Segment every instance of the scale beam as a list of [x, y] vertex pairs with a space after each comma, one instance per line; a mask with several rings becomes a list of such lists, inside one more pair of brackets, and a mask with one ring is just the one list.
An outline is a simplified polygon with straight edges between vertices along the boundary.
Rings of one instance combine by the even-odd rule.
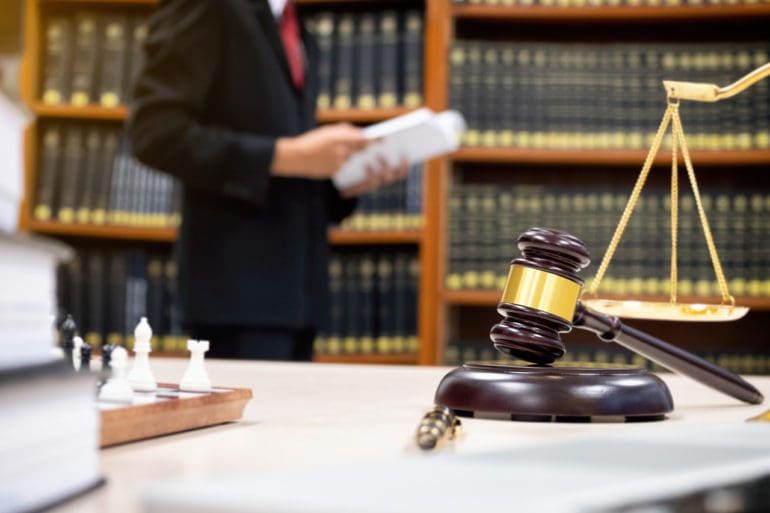
[[730, 85], [720, 87], [714, 84], [663, 80], [663, 84], [670, 99], [677, 100], [688, 100], [704, 102], [714, 102], [734, 96], [740, 93], [766, 77], [770, 76], [770, 62], [751, 72]]

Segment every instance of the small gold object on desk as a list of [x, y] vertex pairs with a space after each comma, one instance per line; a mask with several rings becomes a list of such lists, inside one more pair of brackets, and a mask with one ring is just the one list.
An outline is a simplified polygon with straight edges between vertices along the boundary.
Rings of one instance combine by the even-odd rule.
[[461, 424], [460, 420], [451, 409], [445, 406], [435, 405], [431, 410], [424, 415], [418, 427], [415, 435], [416, 441], [419, 447], [424, 450], [430, 450], [436, 448], [441, 442], [453, 439], [459, 436], [461, 429]]
[[[767, 63], [729, 85], [722, 88], [714, 84], [668, 81], [663, 82], [668, 97], [667, 108], [626, 206], [596, 275], [583, 298], [583, 303], [592, 309], [606, 315], [630, 318], [676, 321], [733, 321], [745, 316], [749, 308], [735, 305], [735, 299], [730, 293], [705, 212], [679, 113], [680, 100], [713, 102], [732, 97], [766, 77], [770, 76], [770, 63]], [[670, 301], [629, 301], [601, 298], [597, 298], [597, 292], [638, 200], [669, 125], [672, 127], [671, 193], [670, 197], [671, 233]], [[721, 294], [721, 304], [677, 303], [677, 282], [678, 276], [677, 261], [679, 178], [678, 162], [680, 152], [683, 159], [712, 263]]]
[[748, 419], [747, 420], [751, 422], [770, 422], [770, 410], [768, 410], [756, 416], [752, 417]]

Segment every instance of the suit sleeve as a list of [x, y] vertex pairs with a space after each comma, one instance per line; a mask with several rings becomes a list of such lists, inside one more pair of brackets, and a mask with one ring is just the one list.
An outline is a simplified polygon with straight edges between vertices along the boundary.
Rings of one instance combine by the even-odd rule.
[[223, 60], [225, 30], [223, 14], [219, 0], [165, 0], [160, 3], [152, 17], [146, 45], [146, 62], [134, 90], [134, 107], [129, 128], [134, 153], [140, 161], [176, 176], [188, 186], [224, 196], [248, 201], [260, 206], [266, 197], [276, 138], [234, 131], [229, 128], [206, 123], [207, 99], [218, 73], [218, 67]]
[[353, 212], [357, 205], [357, 198], [344, 198], [340, 195], [338, 190], [330, 180], [326, 180], [326, 195], [329, 211], [329, 215], [330, 221], [334, 224], [338, 224]]

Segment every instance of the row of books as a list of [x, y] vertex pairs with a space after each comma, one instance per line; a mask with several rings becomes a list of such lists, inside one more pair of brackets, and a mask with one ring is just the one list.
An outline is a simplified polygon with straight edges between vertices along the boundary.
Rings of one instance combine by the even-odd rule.
[[[666, 94], [661, 80], [678, 80], [726, 85], [769, 61], [770, 46], [766, 41], [716, 44], [698, 43], [570, 43], [468, 40], [456, 40], [450, 55], [450, 100], [452, 107], [463, 112], [469, 128], [464, 137], [464, 144], [474, 146], [573, 149], [644, 149], [650, 146], [666, 106]], [[730, 100], [716, 103], [682, 102], [680, 110], [690, 149], [719, 150], [770, 149], [770, 85], [765, 81]]]
[[329, 331], [321, 334], [315, 342], [316, 354], [360, 354], [416, 352], [418, 348], [417, 331], [417, 290], [419, 278], [419, 260], [414, 251], [394, 250], [380, 253], [338, 252], [333, 254], [329, 265], [331, 297], [331, 319]]
[[[618, 345], [597, 342], [596, 344], [568, 344], [566, 354], [558, 362], [589, 367], [605, 367], [609, 365], [633, 365], [657, 372], [667, 371], [663, 367]], [[454, 366], [470, 361], [492, 361], [522, 365], [528, 365], [497, 351], [489, 340], [456, 340], [450, 340], [444, 349], [443, 356], [444, 364]], [[695, 352], [706, 360], [739, 374], [765, 375], [770, 373], [770, 355], [762, 352], [740, 351], [724, 351], [704, 350]]]
[[44, 23], [44, 48], [41, 90], [41, 100], [46, 104], [71, 104], [77, 106], [96, 104], [106, 107], [113, 107], [128, 103], [131, 87], [142, 66], [143, 58], [143, 46], [147, 33], [146, 17], [112, 11], [79, 10], [67, 15], [56, 15], [46, 19]]
[[422, 213], [423, 165], [414, 165], [410, 170], [406, 180], [391, 183], [372, 192], [359, 196], [357, 207], [353, 214], [344, 220], [342, 224], [343, 228], [354, 230], [399, 230], [418, 229], [422, 227]]
[[171, 176], [143, 165], [131, 156], [126, 137], [118, 127], [97, 123], [86, 124], [49, 122], [41, 130], [39, 157], [39, 170], [33, 215], [39, 221], [57, 220], [64, 223], [103, 224], [139, 227], [177, 227], [180, 222], [181, 187]]
[[702, 7], [726, 5], [759, 5], [767, 2], [767, 0], [452, 0], [457, 4], [503, 6], [524, 6], [591, 8], [600, 7], [679, 7], [683, 6], [694, 7]]
[[72, 315], [84, 340], [96, 348], [106, 343], [132, 347], [134, 330], [141, 317], [147, 317], [153, 329], [153, 350], [184, 351], [186, 339], [183, 333], [178, 309], [176, 281], [176, 264], [169, 254], [145, 251], [140, 249], [122, 250], [80, 249], [72, 259], [60, 266], [58, 271], [57, 292], [60, 317], [67, 313]]
[[[519, 254], [515, 244], [518, 234], [533, 226], [542, 226], [565, 230], [583, 239], [593, 256], [593, 262], [582, 274], [587, 277], [594, 275], [628, 201], [628, 190], [613, 187], [507, 186], [463, 184], [452, 187], [449, 200], [449, 244], [446, 286], [451, 290], [484, 288], [501, 290], [505, 284], [510, 260]], [[737, 295], [770, 296], [770, 195], [759, 191], [722, 188], [703, 188], [701, 192], [702, 200], [722, 265], [732, 292]], [[667, 294], [671, 248], [670, 190], [647, 187], [640, 198], [608, 270], [608, 277], [601, 283], [603, 292], [625, 294]], [[718, 295], [715, 276], [693, 195], [683, 189], [678, 203], [677, 257], [680, 294]]]
[[367, 109], [400, 105], [415, 107], [423, 104], [423, 55], [423, 26], [422, 13], [415, 10], [398, 11], [394, 10], [360, 12], [342, 12], [336, 13], [325, 11], [309, 16], [306, 20], [308, 28], [315, 36], [321, 52], [319, 67], [319, 88], [318, 107], [323, 109], [332, 108], [342, 109], [353, 108]]

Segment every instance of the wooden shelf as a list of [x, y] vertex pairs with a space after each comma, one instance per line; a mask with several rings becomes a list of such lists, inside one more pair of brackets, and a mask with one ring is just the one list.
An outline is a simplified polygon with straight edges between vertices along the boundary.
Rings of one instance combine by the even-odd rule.
[[[28, 227], [31, 231], [43, 234], [93, 238], [120, 239], [172, 242], [176, 239], [177, 230], [172, 228], [141, 228], [110, 225], [72, 224], [55, 221], [41, 221], [30, 219]], [[376, 244], [419, 244], [422, 237], [422, 230], [386, 231], [359, 231], [340, 229], [329, 229], [329, 236], [330, 242], [337, 245]]]
[[322, 123], [345, 122], [356, 123], [373, 123], [385, 120], [408, 113], [414, 109], [406, 107], [394, 107], [392, 108], [354, 109], [322, 109], [317, 112], [317, 122]]
[[602, 21], [612, 22], [625, 21], [647, 21], [716, 20], [750, 18], [761, 16], [770, 16], [770, 4], [743, 4], [741, 5], [708, 5], [700, 7], [686, 6], [617, 6], [581, 7], [462, 5], [452, 6], [452, 14], [455, 19], [469, 19], [499, 21], [521, 21], [536, 22], [571, 21], [578, 22], [589, 21], [593, 22]]
[[[38, 117], [49, 117], [75, 119], [124, 121], [128, 118], [129, 108], [125, 106], [109, 108], [96, 105], [77, 106], [65, 104], [59, 105], [49, 105], [39, 102], [34, 104], [33, 111]], [[410, 112], [415, 109], [404, 107], [396, 107], [392, 108], [358, 109], [331, 109], [319, 110], [317, 114], [317, 122], [322, 123], [344, 122], [359, 123], [372, 123], [381, 121]]]
[[71, 105], [48, 105], [41, 103], [36, 103], [33, 107], [33, 112], [40, 117], [47, 117], [92, 120], [123, 121], [128, 118], [128, 107], [122, 106], [109, 108], [96, 105], [89, 105], [80, 107]]
[[28, 230], [42, 234], [78, 237], [136, 240], [166, 242], [173, 242], [176, 238], [176, 230], [172, 228], [142, 228], [107, 225], [70, 224], [53, 221], [45, 222], [29, 219]]
[[[636, 165], [641, 168], [647, 154], [647, 150], [559, 150], [479, 147], [463, 147], [452, 155], [452, 159], [456, 162], [480, 163], [541, 164], [574, 164], [597, 165]], [[711, 151], [699, 150], [690, 152], [694, 166], [729, 165], [759, 165], [770, 164], [770, 150], [728, 151]], [[654, 161], [659, 165], [670, 165], [671, 159], [670, 151], [661, 150]]]
[[158, 0], [107, 0], [107, 2], [104, 0], [40, 0], [41, 3], [56, 4], [96, 4], [103, 5], [107, 3], [111, 5], [143, 5], [152, 6], [158, 3]]
[[[494, 307], [500, 302], [501, 291], [493, 290], [445, 290], [441, 293], [446, 304], [461, 306], [487, 306]], [[758, 310], [770, 310], [770, 297], [762, 297], [745, 296], [736, 298], [736, 304]], [[614, 299], [631, 299], [643, 301], [668, 301], [668, 296], [634, 296], [602, 295], [601, 298]], [[722, 301], [717, 297], [689, 296], [677, 299], [681, 303], [713, 303], [718, 304]]]
[[414, 353], [374, 354], [318, 354], [314, 356], [313, 361], [320, 363], [335, 363], [358, 364], [401, 364], [410, 365], [418, 363], [418, 355]]
[[329, 230], [329, 239], [332, 244], [341, 245], [370, 244], [419, 244], [422, 238], [422, 230], [411, 230], [389, 231], [384, 230], [376, 231], [363, 231], [334, 228]]

